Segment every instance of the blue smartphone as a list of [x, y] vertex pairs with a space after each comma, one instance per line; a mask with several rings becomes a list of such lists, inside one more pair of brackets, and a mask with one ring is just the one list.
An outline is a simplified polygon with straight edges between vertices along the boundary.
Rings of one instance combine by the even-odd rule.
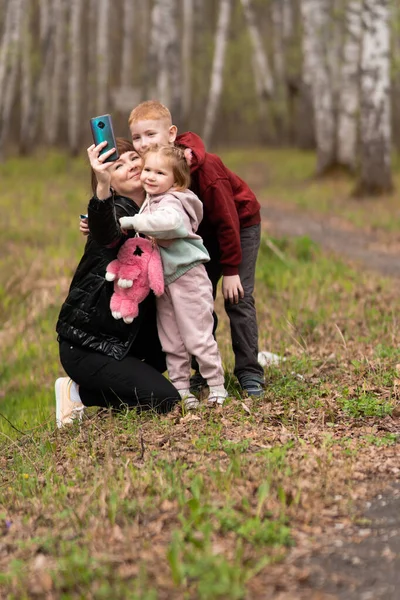
[[[100, 116], [94, 117], [90, 119], [90, 123], [94, 142], [96, 146], [102, 142], [107, 141], [107, 145], [100, 151], [99, 157], [112, 148], [116, 148], [116, 143], [110, 114], [106, 114]], [[120, 158], [116, 149], [105, 161], [106, 162], [112, 162]]]
[[80, 219], [87, 219], [88, 217], [88, 215], [86, 214], [80, 214]]

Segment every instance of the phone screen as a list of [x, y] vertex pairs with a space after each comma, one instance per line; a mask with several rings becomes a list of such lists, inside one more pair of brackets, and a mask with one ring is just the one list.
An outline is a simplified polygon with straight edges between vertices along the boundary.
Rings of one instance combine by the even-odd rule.
[[[94, 142], [96, 146], [102, 142], [107, 141], [107, 146], [100, 151], [100, 156], [109, 150], [113, 147], [117, 148], [112, 124], [111, 115], [106, 114], [99, 116], [90, 119], [91, 128]], [[117, 160], [119, 156], [117, 149], [113, 154], [106, 159], [106, 162], [111, 162]]]

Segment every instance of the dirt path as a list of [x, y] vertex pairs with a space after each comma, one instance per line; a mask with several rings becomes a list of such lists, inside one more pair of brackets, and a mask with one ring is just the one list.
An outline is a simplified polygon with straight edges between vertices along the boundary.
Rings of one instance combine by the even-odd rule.
[[[336, 536], [326, 541], [319, 550], [302, 561], [299, 566], [309, 571], [305, 588], [299, 592], [299, 598], [327, 598], [339, 600], [397, 600], [400, 596], [400, 483], [392, 482], [383, 493], [361, 508], [363, 524], [346, 530], [338, 531]], [[336, 222], [328, 217], [312, 215], [304, 211], [293, 210], [265, 204], [262, 208], [263, 227], [269, 232], [279, 236], [307, 236], [326, 250], [379, 272], [386, 276], [400, 277], [400, 249], [397, 243], [384, 243], [382, 235], [359, 230]]]
[[284, 236], [307, 236], [326, 250], [363, 264], [370, 269], [376, 270], [387, 276], [400, 277], [400, 248], [398, 243], [385, 243], [380, 235], [355, 229], [349, 226], [339, 225], [326, 216], [311, 215], [304, 211], [292, 210], [271, 205], [265, 206], [261, 210], [264, 227], [271, 233]]
[[395, 485], [369, 503], [364, 514], [365, 522], [347, 533], [340, 539], [333, 540], [333, 544], [325, 547], [319, 555], [311, 557], [307, 562], [311, 570], [310, 584], [315, 589], [330, 593], [339, 600], [397, 600], [400, 596], [400, 484]]

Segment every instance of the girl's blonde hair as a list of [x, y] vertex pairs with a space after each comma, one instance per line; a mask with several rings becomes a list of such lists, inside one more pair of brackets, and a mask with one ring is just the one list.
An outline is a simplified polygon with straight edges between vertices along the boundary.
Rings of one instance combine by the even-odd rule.
[[178, 191], [182, 191], [189, 188], [191, 180], [190, 177], [190, 168], [186, 160], [184, 153], [182, 149], [172, 145], [154, 145], [149, 147], [143, 155], [144, 162], [148, 153], [155, 153], [159, 154], [167, 159], [168, 163], [172, 168], [174, 179], [174, 188]]

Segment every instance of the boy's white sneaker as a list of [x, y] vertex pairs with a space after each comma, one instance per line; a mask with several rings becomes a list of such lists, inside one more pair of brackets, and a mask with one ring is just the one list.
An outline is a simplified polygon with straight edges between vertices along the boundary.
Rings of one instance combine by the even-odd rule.
[[189, 389], [182, 389], [178, 391], [184, 404], [184, 408], [187, 410], [192, 410], [197, 409], [200, 403], [198, 399], [191, 393]]
[[56, 380], [55, 385], [56, 407], [56, 419], [57, 427], [60, 428], [71, 423], [76, 419], [81, 420], [83, 415], [84, 408], [85, 408], [81, 401], [71, 401], [71, 386], [76, 384], [68, 377], [61, 377]]
[[223, 384], [219, 386], [210, 386], [210, 390], [208, 398], [208, 403], [210, 404], [214, 404], [223, 405], [223, 404], [225, 400], [228, 395], [228, 393]]

